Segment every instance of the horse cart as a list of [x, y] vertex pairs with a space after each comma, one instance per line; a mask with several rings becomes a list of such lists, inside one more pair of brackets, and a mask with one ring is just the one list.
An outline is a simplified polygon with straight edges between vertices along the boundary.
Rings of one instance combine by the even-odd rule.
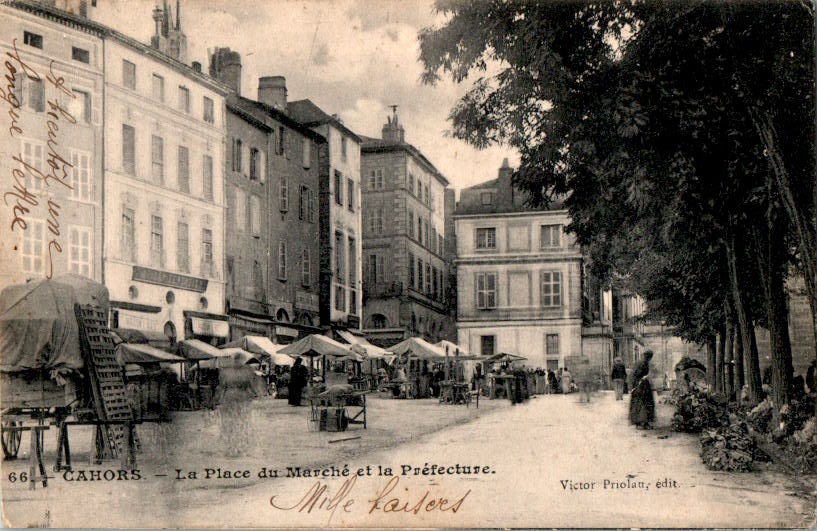
[[57, 279], [36, 281], [5, 288], [0, 295], [0, 413], [3, 459], [17, 458], [24, 431], [29, 433], [30, 489], [39, 481], [47, 487], [47, 477], [43, 461], [44, 432], [53, 427], [58, 429], [55, 471], [70, 470], [71, 460], [68, 430], [72, 425], [93, 425], [95, 430], [94, 460], [99, 463], [106, 458], [120, 458], [125, 469], [135, 467], [134, 451], [137, 443], [133, 427], [135, 423], [126, 397], [121, 368], [114, 358], [113, 340], [107, 327], [108, 293], [105, 287], [82, 277], [69, 275]]

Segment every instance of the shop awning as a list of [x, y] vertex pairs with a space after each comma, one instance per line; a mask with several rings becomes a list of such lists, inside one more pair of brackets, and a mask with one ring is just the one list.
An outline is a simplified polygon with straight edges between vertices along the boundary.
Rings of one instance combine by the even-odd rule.
[[394, 356], [392, 352], [372, 344], [365, 338], [360, 336], [357, 336], [350, 332], [345, 330], [338, 330], [337, 332], [339, 336], [349, 344], [357, 346], [363, 349], [367, 357], [375, 359], [388, 359]]
[[216, 357], [222, 356], [223, 354], [219, 349], [209, 344], [197, 339], [187, 339], [178, 343], [177, 348], [177, 353], [190, 361], [194, 361], [207, 360]]
[[144, 330], [140, 330], [129, 328], [115, 328], [110, 330], [114, 337], [115, 342], [119, 342], [133, 344], [147, 344], [160, 349], [166, 349], [171, 347], [170, 339], [163, 333], [158, 331]]
[[402, 356], [406, 355], [413, 359], [429, 360], [438, 361], [445, 360], [446, 356], [444, 351], [438, 347], [429, 343], [421, 338], [417, 337], [413, 337], [405, 340], [391, 347], [391, 351], [398, 356]]
[[357, 361], [363, 361], [364, 357], [360, 354], [355, 352], [350, 348], [332, 339], [322, 335], [312, 334], [296, 342], [281, 349], [279, 353], [295, 357], [302, 356], [308, 357], [329, 356], [341, 359], [347, 359]]
[[201, 317], [190, 317], [193, 333], [197, 335], [226, 338], [229, 337], [229, 322], [215, 319], [209, 319]]
[[260, 364], [261, 361], [258, 356], [248, 352], [240, 348], [234, 348], [217, 349], [222, 355], [201, 362], [199, 366], [207, 368], [217, 368], [236, 367], [251, 364]]
[[156, 348], [147, 344], [121, 343], [116, 347], [115, 354], [116, 360], [120, 365], [131, 364], [153, 363], [166, 362], [176, 363], [185, 361], [185, 358]]
[[286, 345], [278, 345], [273, 343], [269, 338], [262, 336], [246, 336], [241, 339], [230, 342], [222, 346], [221, 349], [237, 347], [243, 349], [248, 352], [262, 356], [270, 360], [272, 364], [282, 366], [292, 366], [295, 358], [278, 352]]

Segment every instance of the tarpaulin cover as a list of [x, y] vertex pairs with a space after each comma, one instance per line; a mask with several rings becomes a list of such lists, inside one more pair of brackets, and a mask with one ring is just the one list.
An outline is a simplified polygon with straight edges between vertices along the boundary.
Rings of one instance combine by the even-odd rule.
[[147, 344], [160, 349], [168, 349], [172, 346], [168, 337], [164, 333], [157, 331], [140, 330], [124, 328], [115, 328], [110, 330], [114, 336], [115, 342], [121, 342], [133, 344]]
[[221, 355], [201, 362], [200, 366], [206, 368], [219, 368], [240, 367], [249, 364], [260, 364], [260, 360], [258, 356], [239, 348], [232, 347], [232, 348], [219, 349]]
[[446, 356], [444, 351], [438, 347], [427, 342], [421, 338], [417, 337], [411, 337], [391, 347], [390, 350], [395, 354], [401, 357], [408, 356], [413, 359], [436, 361], [444, 360]]
[[79, 369], [84, 365], [80, 349], [78, 327], [74, 310], [74, 303], [99, 306], [108, 314], [108, 292], [105, 286], [78, 275], [66, 275], [49, 280], [42, 280], [6, 287], [0, 294], [0, 371], [9, 373], [30, 370], [42, 370]]
[[219, 349], [198, 339], [186, 339], [178, 343], [176, 353], [191, 361], [201, 360], [205, 360], [224, 355], [219, 350]]
[[168, 362], [176, 363], [186, 361], [185, 358], [176, 355], [156, 348], [147, 344], [120, 343], [116, 348], [115, 355], [117, 361], [120, 365], [131, 364]]

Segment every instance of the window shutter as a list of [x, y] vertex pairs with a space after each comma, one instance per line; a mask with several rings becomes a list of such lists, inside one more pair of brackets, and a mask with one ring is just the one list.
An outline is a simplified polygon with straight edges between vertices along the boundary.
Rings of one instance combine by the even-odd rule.
[[480, 302], [479, 295], [480, 297], [479, 282], [479, 273], [474, 273], [474, 300], [477, 308], [481, 308], [484, 306]]
[[266, 167], [265, 152], [259, 149], [258, 153], [258, 167], [257, 169], [260, 182], [264, 183], [266, 180]]

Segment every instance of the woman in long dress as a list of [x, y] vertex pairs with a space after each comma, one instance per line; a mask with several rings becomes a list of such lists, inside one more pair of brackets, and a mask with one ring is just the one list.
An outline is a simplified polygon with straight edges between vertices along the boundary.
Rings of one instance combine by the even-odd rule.
[[629, 415], [630, 422], [640, 428], [650, 429], [654, 420], [655, 416], [655, 404], [653, 396], [652, 387], [649, 378], [649, 365], [650, 361], [653, 356], [653, 352], [648, 350], [644, 352], [643, 358], [638, 364], [633, 374], [632, 388]]

